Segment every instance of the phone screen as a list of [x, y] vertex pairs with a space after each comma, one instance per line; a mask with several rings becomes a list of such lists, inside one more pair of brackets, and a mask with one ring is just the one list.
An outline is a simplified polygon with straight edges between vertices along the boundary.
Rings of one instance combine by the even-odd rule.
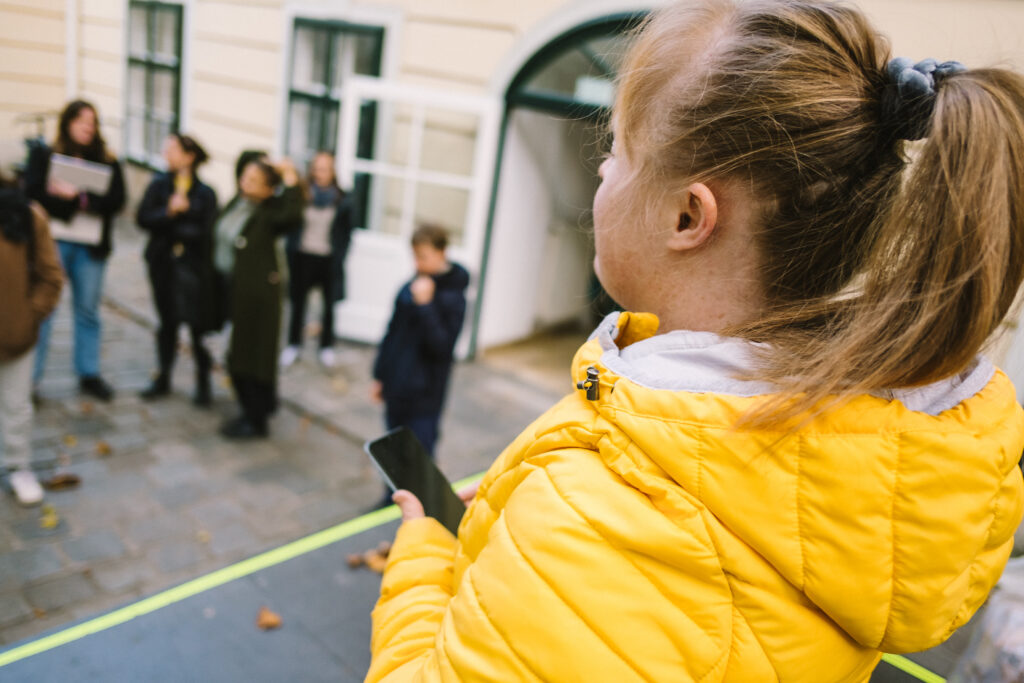
[[364, 447], [392, 490], [405, 489], [416, 495], [423, 505], [425, 514], [436, 519], [454, 534], [457, 534], [459, 524], [467, 507], [452, 489], [451, 484], [429, 456], [423, 446], [408, 428], [400, 427], [377, 439], [366, 442]]

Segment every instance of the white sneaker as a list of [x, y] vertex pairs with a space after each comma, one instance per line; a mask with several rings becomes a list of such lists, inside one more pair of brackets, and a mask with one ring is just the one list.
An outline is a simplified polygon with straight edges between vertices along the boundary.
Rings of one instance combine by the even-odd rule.
[[286, 368], [295, 363], [299, 356], [302, 349], [298, 346], [288, 345], [282, 352], [279, 361], [280, 368]]
[[333, 349], [329, 348], [322, 348], [319, 353], [319, 361], [325, 368], [332, 369], [336, 367], [337, 363], [337, 358]]
[[43, 490], [38, 480], [32, 471], [23, 469], [19, 469], [10, 474], [9, 481], [10, 485], [19, 504], [26, 506], [38, 505], [43, 500]]

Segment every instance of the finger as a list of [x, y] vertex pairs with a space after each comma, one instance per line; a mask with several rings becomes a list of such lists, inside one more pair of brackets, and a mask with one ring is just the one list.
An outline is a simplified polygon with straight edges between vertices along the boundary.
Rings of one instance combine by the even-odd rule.
[[461, 488], [457, 493], [458, 497], [468, 506], [475, 498], [479, 488], [480, 483], [479, 481]]
[[398, 490], [392, 496], [392, 500], [399, 508], [402, 514], [403, 521], [407, 521], [421, 518], [425, 516], [423, 506], [416, 496], [407, 490]]

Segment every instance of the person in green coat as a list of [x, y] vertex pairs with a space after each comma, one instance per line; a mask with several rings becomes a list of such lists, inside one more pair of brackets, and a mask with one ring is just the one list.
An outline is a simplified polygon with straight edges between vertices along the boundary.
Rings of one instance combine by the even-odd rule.
[[289, 161], [272, 166], [264, 157], [246, 163], [239, 179], [239, 193], [222, 212], [215, 228], [214, 264], [223, 282], [228, 319], [231, 323], [227, 367], [241, 410], [239, 416], [226, 422], [220, 430], [225, 437], [235, 439], [267, 437], [268, 433], [268, 418], [277, 408], [277, 365], [280, 323], [282, 311], [281, 291], [282, 277], [275, 242], [288, 231], [301, 224], [303, 205], [298, 173]]

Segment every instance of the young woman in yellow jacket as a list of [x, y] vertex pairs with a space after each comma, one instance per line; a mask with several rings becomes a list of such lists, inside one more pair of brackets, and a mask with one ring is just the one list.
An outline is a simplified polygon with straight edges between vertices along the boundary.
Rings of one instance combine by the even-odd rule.
[[660, 10], [641, 28], [624, 68], [613, 116], [615, 142], [594, 201], [597, 274], [615, 301], [642, 314], [612, 314], [575, 356], [573, 379], [579, 387], [524, 432], [487, 472], [454, 539], [405, 491], [394, 494], [404, 514], [373, 616], [371, 681], [867, 681], [882, 652], [913, 652], [939, 644], [970, 618], [995, 583], [1010, 553], [1024, 498], [1018, 460], [1024, 446], [1024, 417], [1008, 378], [977, 353], [1007, 313], [1024, 275], [1024, 78], [1010, 71], [895, 59], [859, 10], [821, 0], [703, 0]]

